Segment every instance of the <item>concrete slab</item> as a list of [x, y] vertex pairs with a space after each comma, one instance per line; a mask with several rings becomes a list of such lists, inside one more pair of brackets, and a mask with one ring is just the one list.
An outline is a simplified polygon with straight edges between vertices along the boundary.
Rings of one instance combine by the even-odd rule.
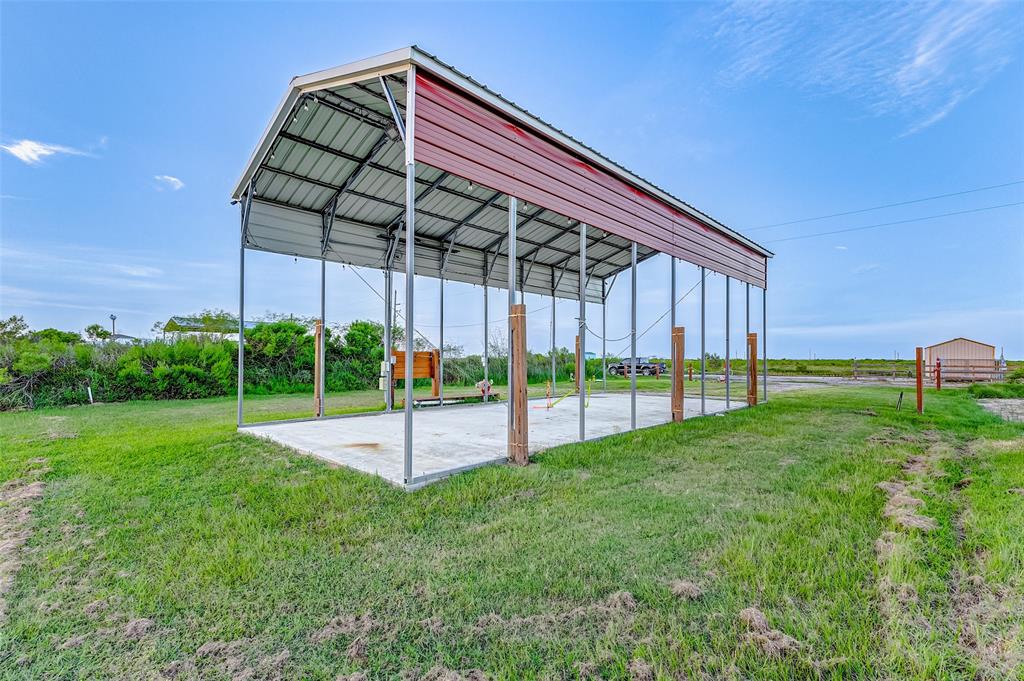
[[[242, 427], [242, 432], [253, 434], [336, 464], [379, 476], [398, 486], [417, 487], [461, 470], [506, 460], [507, 411], [504, 403], [423, 408], [415, 411], [413, 421], [413, 484], [404, 486], [404, 415], [402, 411], [287, 423], [255, 424]], [[576, 442], [578, 437], [578, 399], [569, 396], [552, 409], [547, 409], [545, 400], [531, 400], [529, 418], [530, 452], [534, 453], [559, 445]], [[630, 430], [630, 398], [628, 393], [593, 394], [586, 410], [586, 439], [594, 439]], [[670, 396], [666, 394], [637, 394], [637, 425], [641, 428], [663, 424], [671, 420]], [[700, 399], [688, 398], [685, 402], [685, 417], [690, 418], [700, 416]], [[726, 411], [725, 400], [708, 398], [705, 412], [712, 414]], [[734, 400], [730, 408], [737, 409], [746, 405]]]

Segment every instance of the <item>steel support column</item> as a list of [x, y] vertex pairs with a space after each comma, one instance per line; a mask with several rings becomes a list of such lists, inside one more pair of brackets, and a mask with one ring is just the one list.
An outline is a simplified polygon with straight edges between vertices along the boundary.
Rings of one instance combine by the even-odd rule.
[[767, 312], [766, 308], [767, 296], [767, 288], [762, 289], [763, 298], [762, 305], [762, 345], [763, 367], [763, 401], [767, 403], [768, 397], [768, 369], [767, 346]]
[[[750, 330], [750, 283], [745, 283], [745, 333], [744, 338], [749, 338]], [[750, 391], [750, 369], [748, 365], [745, 372], [745, 388], [748, 395]], [[751, 358], [748, 351], [747, 355], [746, 362], [756, 362], [756, 357]]]
[[438, 370], [439, 376], [439, 407], [443, 406], [444, 394], [444, 297], [445, 281], [442, 275], [439, 281], [440, 290], [439, 291], [440, 324], [439, 335], [439, 366]]
[[385, 283], [384, 338], [384, 371], [385, 393], [385, 411], [390, 412], [393, 408], [393, 392], [392, 387], [393, 383], [391, 358], [393, 345], [392, 336], [392, 330], [393, 320], [392, 316], [393, 278], [391, 269], [387, 268], [384, 272]]
[[631, 376], [630, 419], [631, 429], [636, 429], [637, 425], [636, 402], [637, 380], [637, 335], [636, 331], [637, 325], [637, 246], [636, 242], [631, 243], [631, 329], [630, 333], [631, 341], [631, 360], [630, 372]]
[[706, 351], [705, 346], [705, 288], [706, 272], [705, 267], [700, 266], [700, 290], [701, 294], [700, 303], [701, 330], [700, 335], [700, 346], [701, 350], [700, 365], [700, 380], [701, 384], [700, 388], [701, 398], [701, 415], [705, 415], [706, 411], [705, 406]]
[[[676, 261], [675, 257], [670, 256], [671, 269], [670, 284], [670, 293], [671, 297], [670, 304], [670, 331], [676, 327]], [[676, 369], [673, 366], [673, 371]]]
[[[676, 260], [674, 256], [670, 256], [670, 266], [671, 270], [670, 283], [670, 356], [672, 356], [671, 339], [677, 325], [676, 310], [677, 289], [676, 264]], [[680, 366], [678, 368], [673, 360], [672, 371], [674, 377], [676, 371], [684, 371], [684, 367]]]
[[730, 348], [730, 286], [731, 280], [729, 276], [726, 276], [725, 281], [725, 354], [726, 404], [727, 410], [730, 406], [730, 385], [731, 381]]
[[406, 248], [406, 285], [404, 390], [405, 394], [404, 417], [405, 424], [404, 441], [404, 482], [409, 485], [413, 479], [413, 391], [414, 323], [415, 237], [415, 209], [416, 189], [414, 143], [416, 73], [415, 66], [411, 66], [408, 72], [406, 93], [405, 152], [406, 206], [405, 228]]
[[243, 423], [244, 383], [244, 320], [245, 250], [249, 217], [254, 190], [254, 183], [250, 181], [241, 210], [240, 241], [239, 300], [238, 366], [237, 389], [237, 426], [241, 427]]
[[602, 317], [602, 391], [607, 393], [607, 348], [606, 344], [607, 330], [607, 310], [606, 306], [607, 296], [607, 284], [606, 280], [602, 280], [602, 306], [601, 304]]
[[551, 392], [553, 397], [556, 393], [557, 385], [557, 364], [556, 359], [557, 355], [556, 342], [556, 299], [555, 292], [556, 286], [554, 269], [552, 269], [551, 274], [552, 289], [551, 304], [551, 328], [550, 337], [551, 359]]
[[489, 401], [489, 321], [488, 296], [489, 280], [487, 267], [485, 262], [484, 269], [483, 296], [483, 361], [484, 381], [487, 388], [482, 399], [485, 403]]
[[507, 341], [507, 400], [508, 454], [511, 459], [513, 453], [511, 445], [514, 422], [513, 390], [514, 384], [514, 375], [512, 366], [513, 352], [512, 333], [511, 329], [512, 321], [511, 315], [513, 306], [516, 301], [516, 278], [517, 271], [516, 242], [517, 206], [517, 197], [508, 196], [508, 235], [507, 278], [508, 294], [506, 327]]
[[319, 353], [319, 363], [320, 367], [319, 380], [319, 386], [320, 400], [318, 406], [317, 418], [323, 417], [325, 413], [325, 405], [326, 397], [325, 393], [326, 379], [326, 323], [325, 319], [326, 301], [326, 260], [322, 259], [321, 264], [320, 297], [320, 316], [321, 330], [319, 346], [316, 351]]
[[579, 374], [576, 378], [578, 387], [579, 423], [579, 440], [584, 442], [585, 438], [586, 377], [586, 356], [585, 351], [586, 329], [586, 299], [587, 227], [586, 223], [580, 223], [579, 262], [579, 322], [578, 326], [579, 342]]

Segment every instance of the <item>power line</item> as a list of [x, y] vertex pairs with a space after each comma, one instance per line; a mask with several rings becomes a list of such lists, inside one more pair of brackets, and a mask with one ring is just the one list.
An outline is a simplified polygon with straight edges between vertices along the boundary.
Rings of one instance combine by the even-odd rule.
[[838, 234], [917, 222], [952, 216], [975, 213], [1009, 207], [1024, 205], [1024, 201], [1009, 203], [938, 214], [908, 219], [841, 229], [782, 238], [767, 241], [763, 243], [776, 243]]
[[1020, 184], [1024, 184], [1024, 180], [1019, 180], [1006, 183], [959, 191], [893, 203], [886, 204], [860, 209], [841, 212], [783, 222], [764, 225], [743, 230], [745, 232], [757, 231], [770, 228], [798, 224], [831, 218], [858, 214], [888, 208], [908, 205], [940, 199], [1013, 186]]

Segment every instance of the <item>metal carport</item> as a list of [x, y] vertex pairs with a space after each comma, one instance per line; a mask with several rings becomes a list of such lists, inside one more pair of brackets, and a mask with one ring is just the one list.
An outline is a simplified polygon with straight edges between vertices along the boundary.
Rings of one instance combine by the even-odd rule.
[[[232, 198], [241, 205], [240, 319], [244, 318], [244, 251], [253, 249], [320, 260], [322, 276], [327, 261], [384, 270], [388, 300], [395, 270], [439, 279], [450, 280], [489, 286], [506, 281], [510, 308], [518, 291], [604, 304], [609, 286], [620, 272], [633, 273], [633, 356], [635, 352], [635, 264], [661, 253], [699, 266], [710, 270], [747, 284], [766, 290], [769, 251], [606, 158], [417, 47], [410, 47], [293, 79], [234, 190]], [[405, 381], [405, 485], [413, 485], [412, 366]], [[406, 353], [413, 350], [414, 277], [406, 277]], [[244, 343], [239, 344], [238, 426], [242, 427]], [[583, 394], [580, 390], [580, 440], [585, 436]], [[675, 269], [672, 265], [672, 324], [675, 328]], [[586, 328], [585, 306], [580, 302], [580, 329]], [[385, 333], [391, 332], [390, 306], [386, 306]], [[631, 425], [636, 425], [634, 380]]]

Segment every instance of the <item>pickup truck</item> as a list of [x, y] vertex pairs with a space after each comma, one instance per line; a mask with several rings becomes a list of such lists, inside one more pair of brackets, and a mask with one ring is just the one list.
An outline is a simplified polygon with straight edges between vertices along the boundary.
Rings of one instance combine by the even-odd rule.
[[650, 376], [659, 373], [666, 373], [666, 363], [658, 361], [653, 358], [624, 358], [620, 361], [609, 364], [608, 369], [609, 374], [614, 375], [628, 375], [632, 368], [635, 365], [638, 375]]

